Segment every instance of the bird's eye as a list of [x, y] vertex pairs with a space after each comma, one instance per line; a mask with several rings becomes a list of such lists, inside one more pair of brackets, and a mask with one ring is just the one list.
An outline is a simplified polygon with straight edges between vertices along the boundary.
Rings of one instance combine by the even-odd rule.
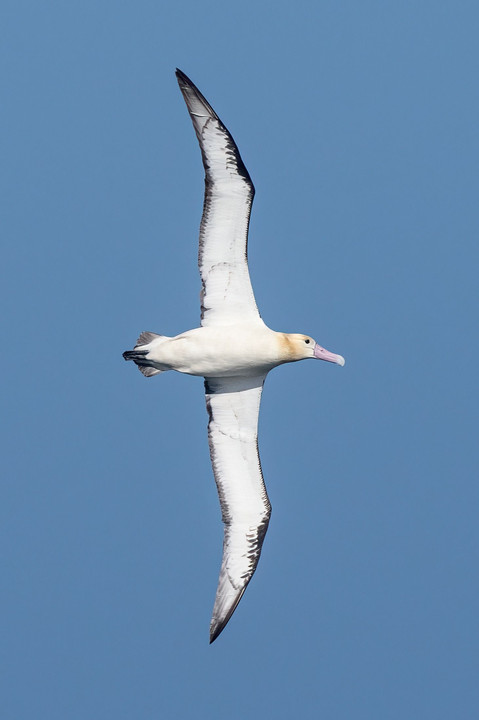
[[308, 344], [310, 343], [310, 339], [305, 339], [305, 343]]

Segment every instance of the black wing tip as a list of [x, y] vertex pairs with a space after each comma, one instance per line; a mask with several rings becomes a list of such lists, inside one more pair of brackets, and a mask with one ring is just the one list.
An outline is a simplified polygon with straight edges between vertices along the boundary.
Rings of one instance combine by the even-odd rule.
[[209, 644], [211, 645], [217, 638], [221, 633], [225, 626], [224, 624], [222, 627], [218, 627], [213, 630], [210, 631]]
[[227, 615], [223, 620], [211, 624], [210, 629], [210, 633], [209, 644], [213, 643], [223, 631], [231, 618], [239, 602], [239, 598], [234, 607]]
[[191, 83], [191, 81], [187, 75], [186, 75], [181, 69], [177, 68], [175, 70], [175, 74], [178, 80], [181, 80], [187, 83]]
[[176, 68], [175, 73], [179, 86], [191, 114], [190, 105], [188, 99], [189, 94], [192, 93], [210, 115], [221, 123], [221, 121], [215, 111], [202, 93], [189, 77], [182, 71], [178, 68]]
[[193, 82], [183, 71], [176, 67], [175, 73], [180, 89], [187, 88], [192, 90], [197, 93], [207, 102], [202, 94]]
[[217, 618], [213, 617], [210, 626], [210, 637], [209, 644], [213, 643], [222, 632], [230, 620], [243, 596], [252, 576], [246, 581], [245, 584], [237, 594], [225, 615], [221, 618]]
[[176, 68], [175, 73], [178, 83], [182, 92], [187, 89], [192, 90], [197, 93], [201, 95], [200, 91], [198, 89], [189, 77], [182, 71], [178, 68]]
[[[251, 203], [255, 193], [254, 185], [241, 157], [237, 146], [231, 134], [208, 101], [198, 88], [185, 73], [178, 68], [176, 68], [175, 72], [179, 86], [187, 106], [194, 125], [195, 125], [195, 119], [192, 110], [191, 100], [192, 96], [202, 105], [207, 114], [218, 122], [220, 127], [227, 137], [227, 141], [228, 149], [232, 151], [236, 160], [236, 168], [238, 173], [244, 180], [250, 189], [251, 197]], [[202, 148], [202, 140], [196, 127], [196, 131]]]
[[220, 619], [212, 619], [210, 626], [210, 631], [209, 644], [212, 644], [218, 637], [222, 632], [230, 620], [233, 613], [236, 608], [239, 600], [234, 607], [224, 618]]

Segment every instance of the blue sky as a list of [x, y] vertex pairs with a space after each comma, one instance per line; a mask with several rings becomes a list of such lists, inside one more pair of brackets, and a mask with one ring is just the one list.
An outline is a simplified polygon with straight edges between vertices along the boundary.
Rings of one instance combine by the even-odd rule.
[[[479, 533], [477, 361], [478, 341], [478, 10], [476, 2], [206, 2], [3, 1], [1, 13], [2, 160], [1, 164], [3, 448], [0, 494], [2, 716], [7, 720], [45, 718], [49, 720], [258, 717], [375, 720], [477, 718], [478, 701], [478, 569]], [[208, 629], [221, 557], [222, 529], [207, 443], [202, 380], [170, 373], [147, 381], [120, 357], [143, 329], [171, 335], [198, 325], [197, 237], [204, 189], [200, 152], [173, 73], [177, 65], [192, 77], [234, 135], [256, 187], [250, 237], [250, 267], [258, 304], [266, 323], [276, 330], [306, 332], [347, 359], [344, 369], [323, 363], [302, 363], [275, 369], [266, 382], [260, 419], [260, 450], [273, 513], [259, 568], [229, 626], [213, 646], [208, 646]]]

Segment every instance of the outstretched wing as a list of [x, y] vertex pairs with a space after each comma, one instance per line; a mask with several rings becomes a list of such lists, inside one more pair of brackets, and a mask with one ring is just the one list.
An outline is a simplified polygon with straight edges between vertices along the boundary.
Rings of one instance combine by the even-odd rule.
[[270, 517], [271, 509], [262, 474], [258, 451], [257, 436], [258, 417], [262, 391], [265, 375], [252, 378], [238, 377], [205, 379], [206, 404], [209, 415], [208, 435], [211, 459], [219, 496], [224, 526], [223, 558], [210, 628], [210, 643], [215, 640], [227, 624], [238, 604], [257, 566]]
[[260, 319], [249, 275], [247, 259], [247, 244], [249, 221], [254, 194], [254, 186], [232, 137], [215, 112], [197, 88], [185, 74], [177, 70], [176, 75], [199, 141], [205, 170], [205, 192], [203, 212], [200, 229], [198, 261], [202, 284], [201, 303], [201, 324], [205, 326], [233, 324], [239, 322], [248, 322]]

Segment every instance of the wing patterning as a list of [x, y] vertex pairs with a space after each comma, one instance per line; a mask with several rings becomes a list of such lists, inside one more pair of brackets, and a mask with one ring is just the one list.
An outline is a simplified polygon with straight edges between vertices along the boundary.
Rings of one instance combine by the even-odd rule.
[[257, 430], [260, 401], [265, 375], [254, 377], [205, 378], [206, 403], [209, 416], [208, 434], [211, 458], [221, 506], [224, 529], [223, 557], [210, 628], [210, 643], [215, 640], [229, 621], [257, 567], [271, 512], [271, 507], [262, 475], [257, 442]]
[[226, 325], [242, 322], [256, 321], [260, 319], [249, 275], [247, 259], [247, 243], [250, 214], [254, 195], [254, 187], [233, 138], [216, 113], [201, 93], [185, 74], [177, 70], [176, 75], [200, 145], [205, 173], [205, 193], [200, 232], [198, 261], [202, 284], [201, 301], [201, 325]]

